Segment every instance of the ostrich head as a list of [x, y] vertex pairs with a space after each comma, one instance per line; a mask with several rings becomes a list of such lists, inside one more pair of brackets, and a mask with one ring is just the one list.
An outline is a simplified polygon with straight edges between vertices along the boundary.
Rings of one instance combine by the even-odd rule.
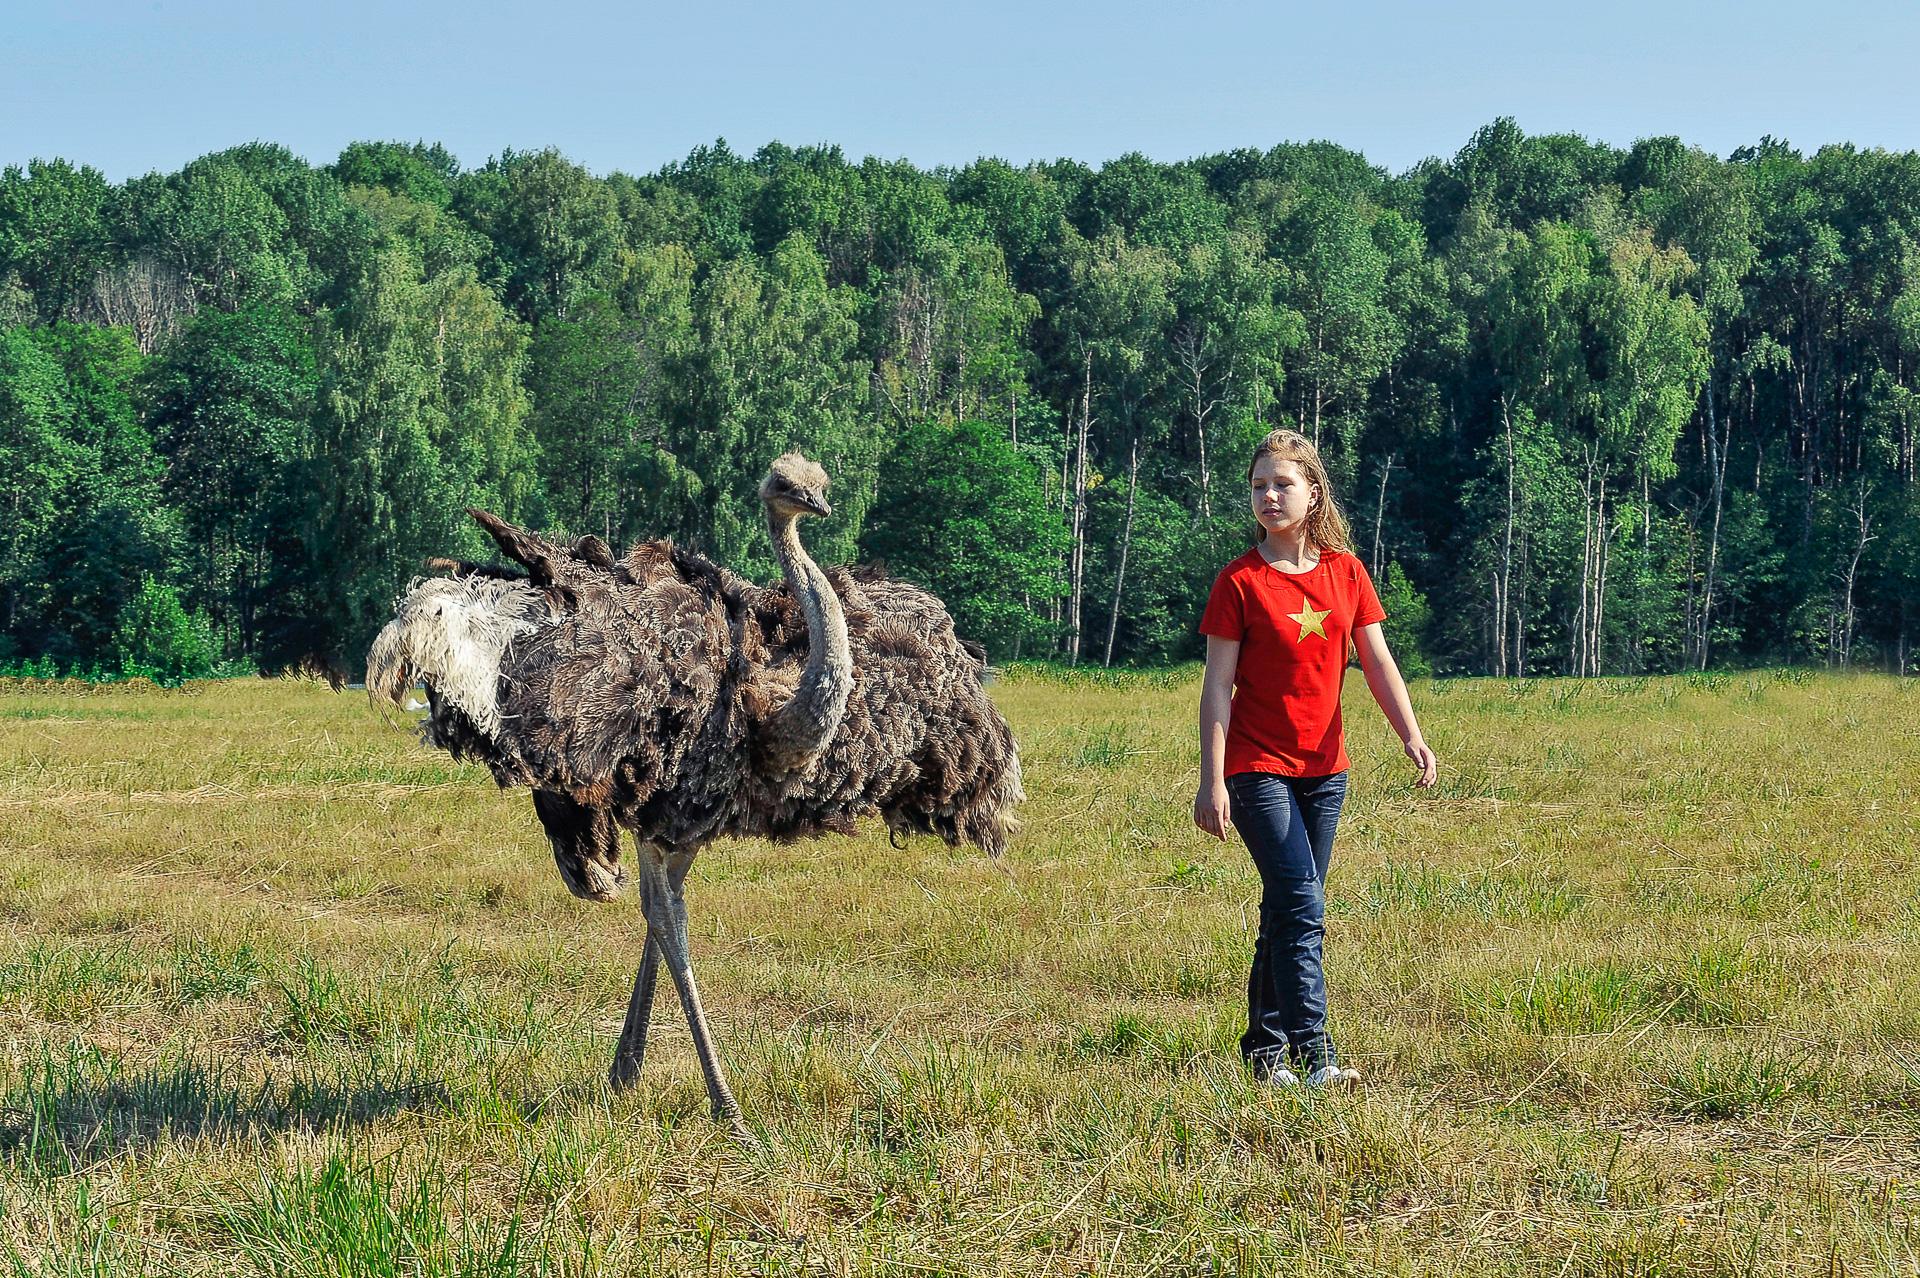
[[804, 515], [829, 516], [832, 510], [825, 495], [830, 481], [823, 468], [796, 451], [789, 451], [775, 460], [759, 490], [761, 498], [772, 514], [789, 518]]
[[558, 792], [534, 790], [534, 807], [548, 836], [555, 862], [565, 885], [576, 897], [600, 903], [616, 900], [627, 881], [627, 871], [618, 864], [620, 853], [620, 831], [607, 809], [585, 806]]

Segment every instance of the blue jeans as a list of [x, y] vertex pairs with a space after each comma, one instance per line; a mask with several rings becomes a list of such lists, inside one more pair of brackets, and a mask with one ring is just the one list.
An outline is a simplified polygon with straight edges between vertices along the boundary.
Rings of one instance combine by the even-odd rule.
[[1306, 1072], [1336, 1063], [1335, 1047], [1326, 1027], [1327, 997], [1322, 965], [1326, 878], [1337, 824], [1347, 790], [1347, 773], [1301, 778], [1243, 771], [1227, 778], [1232, 820], [1253, 857], [1262, 881], [1259, 927], [1248, 985], [1249, 1026], [1241, 1041], [1242, 1052], [1257, 1074], [1290, 1064]]

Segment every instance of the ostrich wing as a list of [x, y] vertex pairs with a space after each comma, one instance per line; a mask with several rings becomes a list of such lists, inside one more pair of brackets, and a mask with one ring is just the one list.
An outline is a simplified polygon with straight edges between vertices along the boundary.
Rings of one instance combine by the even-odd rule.
[[618, 562], [598, 538], [583, 538], [569, 547], [475, 509], [472, 517], [555, 598], [555, 619], [511, 645], [500, 665], [500, 727], [493, 737], [507, 769], [494, 769], [504, 782], [558, 792], [585, 806], [630, 811], [677, 784], [695, 740], [718, 702], [733, 646], [726, 604], [729, 583], [711, 564], [659, 542], [639, 546]]
[[615, 569], [615, 562], [609, 548], [601, 538], [588, 534], [564, 546], [542, 535], [523, 530], [484, 510], [469, 507], [468, 513], [494, 540], [505, 555], [528, 568], [531, 578], [539, 585], [566, 587], [584, 572]]
[[[845, 609], [856, 677], [846, 715], [817, 762], [800, 776], [746, 777], [754, 799], [743, 807], [753, 820], [745, 832], [788, 838], [829, 832], [851, 833], [857, 816], [877, 813], [895, 833], [931, 833], [951, 842], [970, 841], [998, 855], [1013, 827], [1012, 808], [1023, 798], [1016, 746], [1008, 726], [980, 685], [983, 663], [977, 651], [957, 638], [947, 609], [928, 591], [868, 569], [851, 572], [836, 568], [827, 574]], [[756, 592], [753, 611], [766, 644], [765, 663], [772, 674], [796, 668], [806, 654], [805, 622], [798, 604], [783, 585]]]

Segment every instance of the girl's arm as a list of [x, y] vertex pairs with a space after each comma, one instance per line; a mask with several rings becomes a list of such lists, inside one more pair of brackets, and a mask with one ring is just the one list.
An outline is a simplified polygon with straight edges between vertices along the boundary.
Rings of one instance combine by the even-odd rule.
[[1241, 643], [1209, 635], [1204, 679], [1200, 705], [1200, 781], [1194, 804], [1194, 821], [1202, 830], [1224, 841], [1231, 822], [1230, 805], [1223, 773], [1226, 740], [1234, 677]]
[[1422, 737], [1405, 685], [1386, 641], [1381, 624], [1374, 623], [1360, 628], [1356, 634], [1356, 646], [1365, 679], [1374, 698], [1402, 741], [1405, 753], [1420, 767], [1419, 786], [1431, 787], [1437, 780], [1437, 757]]

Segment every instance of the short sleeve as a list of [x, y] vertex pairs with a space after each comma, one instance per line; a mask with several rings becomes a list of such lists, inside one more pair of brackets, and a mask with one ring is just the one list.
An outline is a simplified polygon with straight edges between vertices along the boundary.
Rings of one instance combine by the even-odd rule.
[[1222, 571], [1216, 578], [1198, 628], [1200, 633], [1237, 642], [1243, 640], [1246, 629], [1244, 600], [1232, 569]]
[[1361, 628], [1385, 620], [1386, 614], [1363, 562], [1357, 556], [1353, 558], [1355, 592], [1353, 629], [1357, 631]]

